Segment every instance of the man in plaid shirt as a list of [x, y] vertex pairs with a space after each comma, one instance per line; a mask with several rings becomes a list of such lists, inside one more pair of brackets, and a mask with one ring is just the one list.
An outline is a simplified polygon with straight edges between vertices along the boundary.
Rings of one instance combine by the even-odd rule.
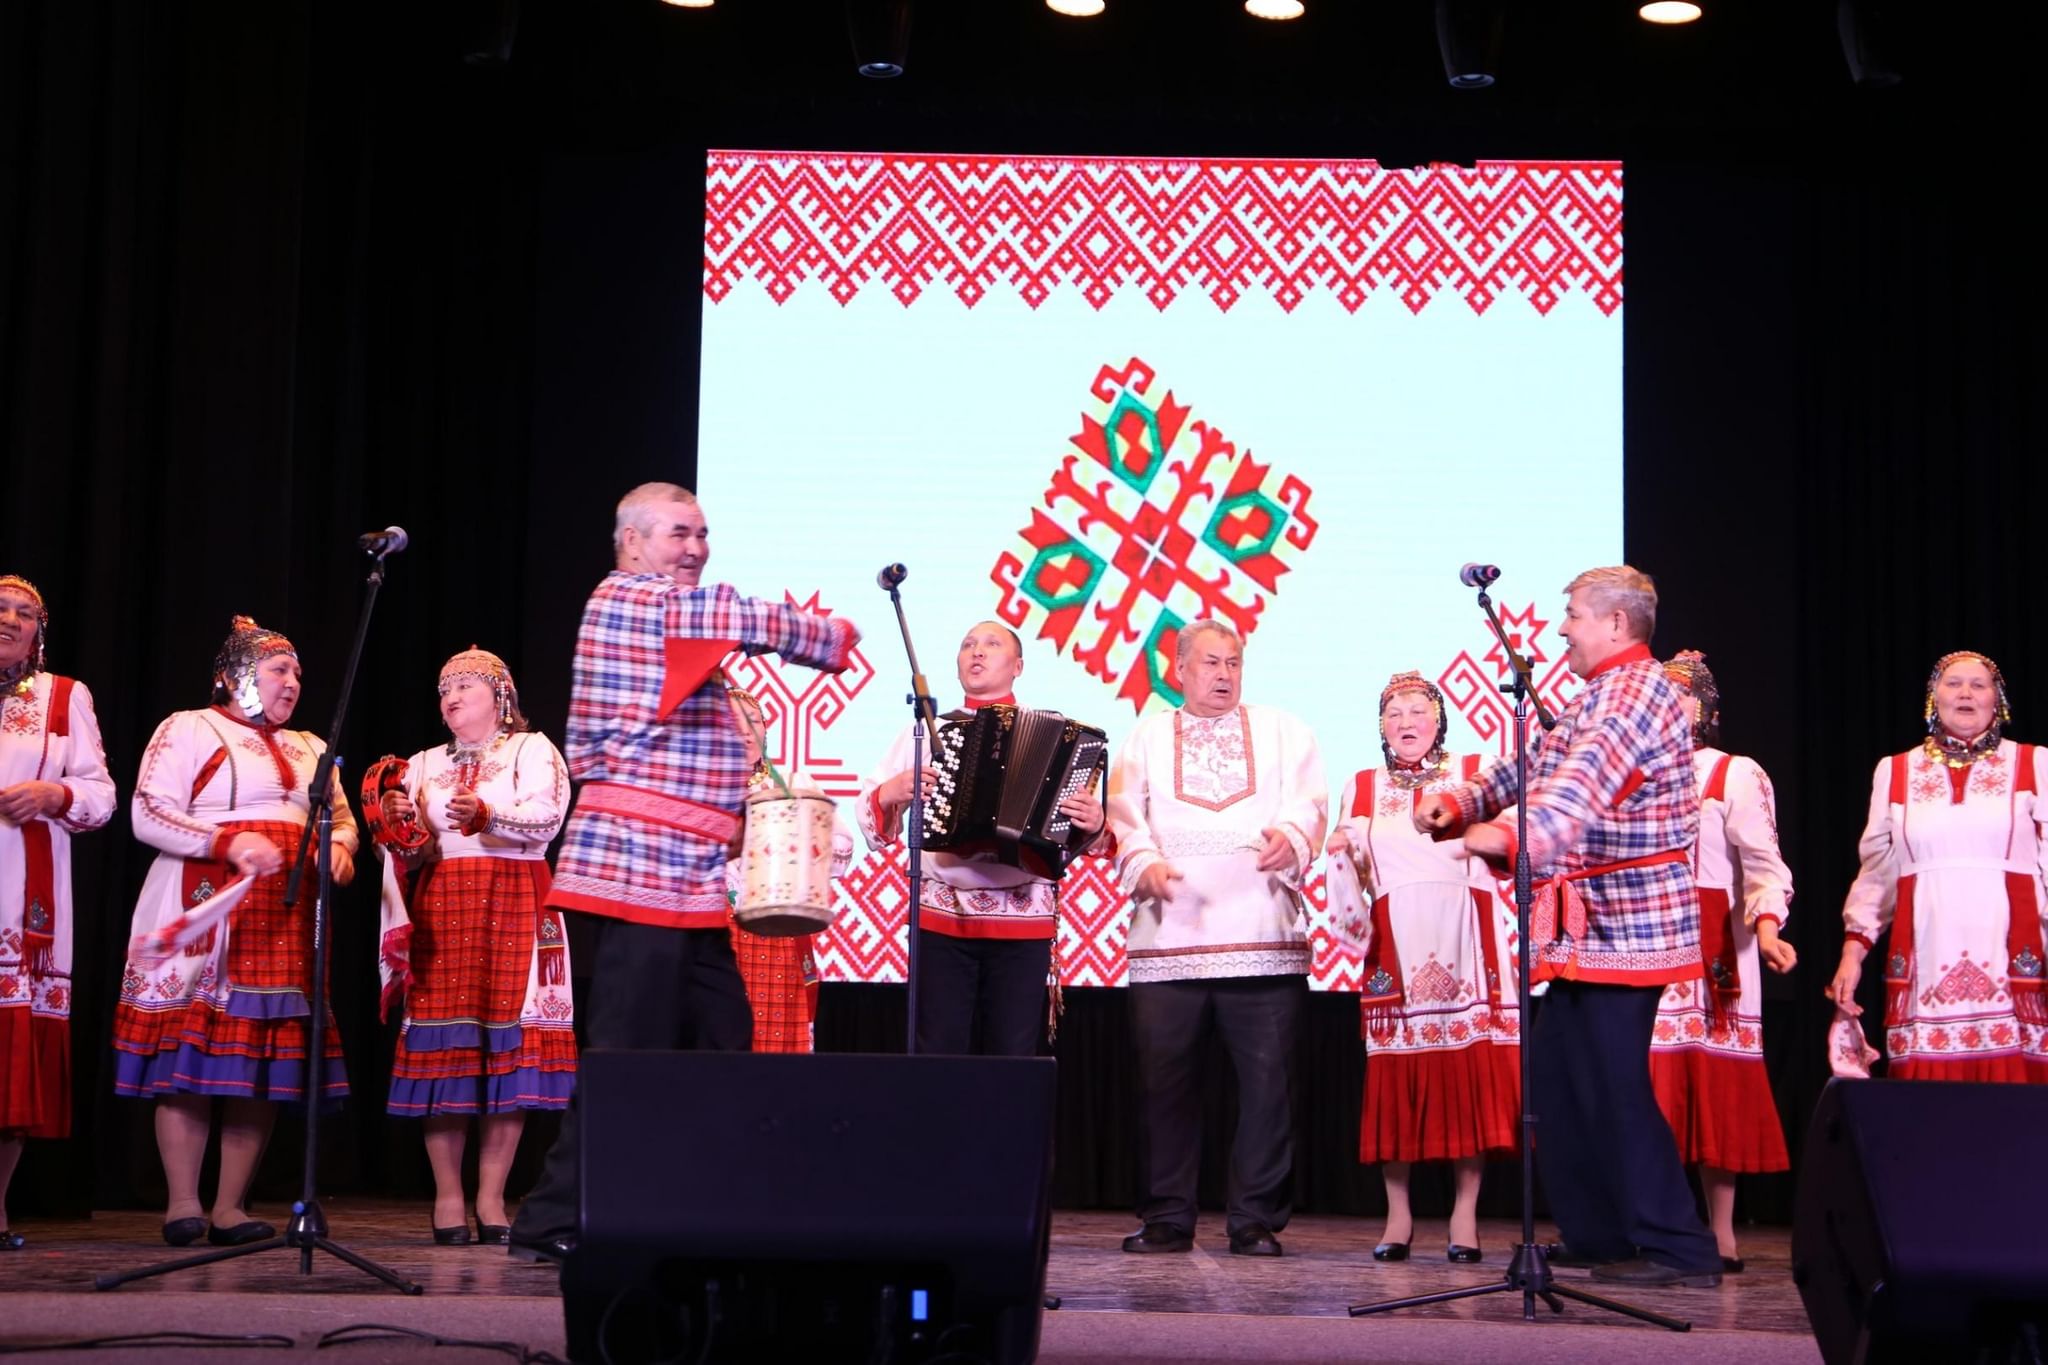
[[[587, 1047], [747, 1050], [753, 1021], [727, 929], [726, 848], [739, 832], [750, 761], [715, 666], [733, 649], [778, 653], [788, 661], [835, 672], [845, 669], [859, 634], [849, 621], [740, 595], [729, 586], [698, 583], [709, 552], [705, 515], [693, 493], [671, 483], [649, 483], [631, 490], [618, 505], [614, 536], [616, 565], [589, 598], [579, 630], [565, 746], [571, 776], [583, 785], [568, 822], [547, 904], [592, 915], [591, 995], [585, 1013]], [[514, 1256], [565, 1255], [576, 1237], [578, 1107], [573, 1098], [540, 1180], [522, 1205], [512, 1230]]]
[[[1663, 986], [1703, 976], [1698, 911], [1689, 860], [1699, 821], [1690, 731], [1678, 694], [1648, 649], [1657, 607], [1652, 579], [1626, 565], [1587, 571], [1573, 580], [1560, 634], [1568, 644], [1567, 663], [1586, 685], [1531, 750], [1526, 808], [1530, 867], [1540, 887], [1529, 928], [1534, 980], [1551, 982], [1530, 1037], [1532, 1101], [1540, 1119], [1537, 1150], [1549, 1205], [1565, 1241], [1554, 1261], [1592, 1265], [1598, 1278], [1638, 1284], [1718, 1285], [1721, 1267], [1715, 1243], [1699, 1219], [1675, 1144], [1652, 1090], [1647, 1055]], [[1503, 814], [1515, 801], [1515, 769], [1503, 764], [1481, 780], [1422, 798], [1415, 812], [1418, 827], [1441, 838], [1463, 837], [1468, 850], [1500, 868], [1512, 867], [1516, 852], [1515, 824]]]

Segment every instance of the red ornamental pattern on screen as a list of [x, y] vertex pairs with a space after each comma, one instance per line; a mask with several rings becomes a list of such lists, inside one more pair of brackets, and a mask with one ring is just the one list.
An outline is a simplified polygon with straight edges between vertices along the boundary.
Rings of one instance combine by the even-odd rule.
[[1101, 366], [1090, 386], [1091, 404], [1080, 413], [1081, 427], [1011, 547], [998, 555], [989, 575], [998, 590], [995, 611], [1000, 621], [1051, 644], [1127, 703], [1132, 715], [1179, 705], [1181, 696], [1173, 658], [1180, 628], [1202, 617], [1226, 621], [1249, 642], [1283, 577], [1313, 545], [1320, 528], [1309, 507], [1312, 490], [1301, 479], [1256, 460], [1175, 396], [1143, 359]]
[[[1513, 753], [1513, 699], [1499, 688], [1512, 677], [1512, 670], [1497, 638], [1482, 624], [1478, 627], [1485, 647], [1476, 657], [1470, 650], [1461, 651], [1438, 675], [1437, 682], [1447, 702], [1465, 718], [1482, 744], [1500, 756]], [[1499, 609], [1501, 624], [1513, 648], [1531, 658], [1537, 691], [1553, 714], [1558, 713], [1579, 691], [1583, 682], [1570, 672], [1562, 653], [1553, 655], [1555, 633], [1546, 633], [1551, 621], [1537, 616], [1533, 601], [1519, 610]], [[1532, 730], [1536, 727], [1532, 709], [1530, 720]]]
[[1576, 292], [1610, 316], [1622, 303], [1622, 166], [1613, 162], [1485, 162], [1400, 169], [1363, 161], [928, 158], [886, 154], [713, 152], [707, 166], [704, 293], [715, 304], [751, 279], [779, 305], [813, 280], [843, 306], [866, 289], [882, 288], [909, 307], [933, 288], [945, 288], [970, 309], [993, 291], [1011, 290], [1034, 310], [1060, 289], [1077, 290], [1095, 310], [1133, 289], [1162, 311], [1185, 293], [1199, 292], [1225, 312], [1247, 294], [1265, 293], [1289, 313], [1319, 289], [1355, 313], [1374, 292], [1390, 292], [1414, 314], [1445, 293], [1482, 315], [1502, 297], [1518, 297], [1543, 315]]
[[[846, 670], [836, 675], [798, 668], [792, 677], [776, 656], [733, 653], [722, 662], [727, 678], [756, 698], [762, 710], [768, 759], [791, 781], [800, 773], [804, 781], [836, 799], [851, 800], [858, 792], [860, 771], [844, 758], [833, 754], [824, 735], [875, 677], [874, 667], [856, 644]], [[832, 615], [815, 590], [804, 601], [785, 591], [784, 600], [804, 610]]]

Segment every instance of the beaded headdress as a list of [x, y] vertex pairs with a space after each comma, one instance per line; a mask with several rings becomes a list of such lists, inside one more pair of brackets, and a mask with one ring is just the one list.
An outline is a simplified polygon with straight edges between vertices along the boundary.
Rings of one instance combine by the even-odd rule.
[[[2003, 726], [2012, 720], [2006, 684], [1999, 666], [1986, 655], [1973, 649], [1950, 652], [1937, 660], [1927, 680], [1923, 715], [1928, 734], [1924, 747], [1930, 756], [1954, 766], [1964, 766], [1996, 748], [2001, 739]], [[1975, 740], [1965, 741], [1948, 734], [1941, 725], [1937, 715], [1936, 690], [1941, 676], [1953, 663], [1971, 658], [1983, 664], [1991, 676], [1997, 699], [1993, 721]]]
[[212, 664], [215, 701], [232, 701], [249, 720], [259, 720], [264, 713], [257, 687], [257, 670], [262, 662], [278, 653], [297, 657], [295, 646], [283, 634], [263, 628], [248, 616], [237, 615], [232, 618], [230, 632]]
[[1662, 666], [1668, 680], [1691, 696], [1699, 704], [1692, 729], [1696, 747], [1709, 747], [1719, 743], [1720, 695], [1714, 675], [1707, 665], [1704, 653], [1694, 650], [1680, 650]]
[[33, 689], [35, 674], [43, 670], [45, 663], [45, 648], [49, 617], [42, 594], [31, 582], [17, 575], [0, 575], [0, 588], [11, 588], [34, 600], [37, 618], [37, 630], [34, 650], [17, 667], [12, 678], [0, 673], [0, 686], [21, 695], [28, 695]]
[[1418, 671], [1410, 670], [1394, 674], [1382, 690], [1379, 699], [1379, 709], [1382, 715], [1381, 725], [1382, 747], [1389, 769], [1398, 762], [1385, 733], [1384, 713], [1387, 702], [1395, 695], [1406, 692], [1420, 692], [1427, 696], [1433, 707], [1436, 724], [1435, 734], [1423, 761], [1425, 767], [1442, 764], [1447, 730], [1445, 700], [1441, 690]]
[[468, 649], [458, 652], [445, 662], [438, 675], [437, 694], [444, 696], [449, 682], [459, 677], [477, 678], [492, 690], [500, 730], [517, 732], [527, 729], [527, 722], [520, 710], [516, 683], [507, 665], [499, 656], [472, 643]]

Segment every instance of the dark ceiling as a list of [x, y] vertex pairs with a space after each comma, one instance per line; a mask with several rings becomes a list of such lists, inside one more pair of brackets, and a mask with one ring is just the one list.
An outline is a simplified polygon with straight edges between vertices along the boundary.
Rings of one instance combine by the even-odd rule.
[[503, 82], [529, 110], [561, 122], [644, 123], [650, 132], [687, 125], [711, 140], [772, 138], [789, 145], [900, 146], [917, 149], [1354, 154], [1387, 161], [1613, 154], [1649, 143], [1738, 139], [1792, 157], [1823, 154], [1849, 140], [1880, 148], [1910, 139], [2017, 147], [2038, 123], [2028, 70], [2039, 20], [1988, 19], [1973, 5], [1866, 0], [1857, 6], [1873, 56], [1903, 77], [1892, 89], [1861, 88], [1852, 81], [1834, 0], [1704, 0], [1705, 18], [1685, 27], [1652, 26], [1636, 17], [1634, 0], [1506, 3], [1496, 86], [1471, 92], [1448, 88], [1431, 0], [1309, 0], [1305, 18], [1284, 24], [1250, 18], [1238, 0], [1109, 0], [1105, 15], [1083, 21], [1052, 14], [1040, 0], [914, 0], [906, 75], [882, 82], [857, 75], [843, 0], [721, 0], [710, 10], [683, 10], [651, 0], [463, 0], [417, 20], [407, 43], [420, 58], [459, 65], [464, 52], [510, 52], [508, 62], [468, 67], [470, 80]]

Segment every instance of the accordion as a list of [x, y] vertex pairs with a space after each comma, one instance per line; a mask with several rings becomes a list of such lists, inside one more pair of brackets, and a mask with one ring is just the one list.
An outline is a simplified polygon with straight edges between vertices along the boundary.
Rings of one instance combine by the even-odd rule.
[[1049, 710], [1028, 710], [1009, 705], [990, 705], [963, 718], [942, 720], [934, 737], [930, 765], [938, 774], [935, 790], [924, 801], [924, 847], [934, 850], [994, 849], [1004, 862], [1035, 868], [1057, 880], [1073, 855], [1071, 818], [1057, 807], [1065, 797], [1092, 789], [1106, 766], [1108, 743], [1104, 732]]

